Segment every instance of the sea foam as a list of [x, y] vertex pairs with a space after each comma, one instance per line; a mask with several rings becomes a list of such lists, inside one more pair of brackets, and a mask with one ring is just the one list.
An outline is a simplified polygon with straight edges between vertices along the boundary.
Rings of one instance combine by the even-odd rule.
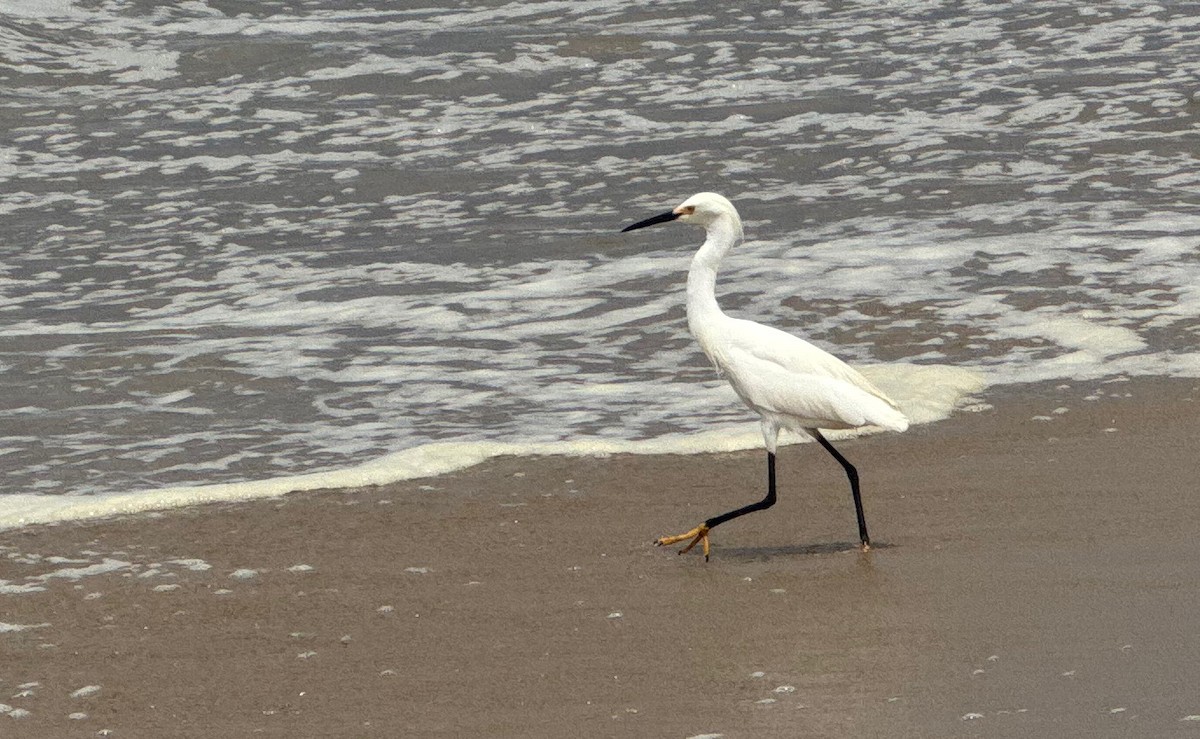
[[[383, 485], [406, 480], [436, 476], [460, 470], [499, 456], [603, 456], [617, 454], [691, 454], [738, 451], [762, 446], [758, 422], [750, 421], [702, 432], [671, 434], [639, 440], [586, 437], [534, 443], [491, 441], [434, 442], [396, 452], [365, 463], [329, 471], [251, 481], [91, 495], [53, 495], [19, 494], [0, 497], [0, 530], [38, 524], [91, 519], [209, 503], [239, 501], [277, 497], [293, 492]], [[863, 366], [862, 372], [893, 398], [914, 424], [930, 423], [947, 417], [966, 399], [986, 386], [982, 373], [948, 366], [901, 364]], [[870, 429], [828, 432], [828, 436], [836, 439], [878, 431]], [[781, 443], [797, 442], [805, 439], [785, 436]], [[65, 570], [55, 576], [70, 576]]]

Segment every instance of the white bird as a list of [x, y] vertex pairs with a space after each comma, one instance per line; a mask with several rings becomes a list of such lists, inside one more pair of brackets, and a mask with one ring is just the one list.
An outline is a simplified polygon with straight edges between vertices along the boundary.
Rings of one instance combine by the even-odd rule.
[[692, 260], [687, 279], [687, 315], [689, 329], [720, 375], [725, 377], [741, 400], [759, 415], [768, 458], [768, 492], [762, 500], [711, 518], [684, 534], [659, 538], [655, 545], [664, 546], [691, 539], [680, 555], [702, 542], [706, 561], [709, 555], [709, 530], [734, 518], [771, 507], [776, 501], [775, 455], [779, 431], [784, 428], [813, 437], [843, 466], [850, 483], [863, 551], [870, 547], [856, 469], [829, 442], [819, 429], [848, 429], [872, 426], [903, 433], [910, 424], [895, 402], [843, 361], [798, 337], [766, 325], [727, 316], [718, 305], [715, 293], [716, 273], [724, 255], [743, 238], [742, 222], [732, 202], [720, 195], [704, 191], [689, 198], [672, 210], [630, 225], [623, 232], [675, 220], [705, 228], [707, 238]]

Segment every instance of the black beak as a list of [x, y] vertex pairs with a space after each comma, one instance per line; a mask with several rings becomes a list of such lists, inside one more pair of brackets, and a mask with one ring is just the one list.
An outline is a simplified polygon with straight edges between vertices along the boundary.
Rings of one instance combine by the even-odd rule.
[[675, 220], [679, 217], [679, 214], [671, 211], [649, 218], [625, 227], [621, 232], [626, 232], [658, 224]]

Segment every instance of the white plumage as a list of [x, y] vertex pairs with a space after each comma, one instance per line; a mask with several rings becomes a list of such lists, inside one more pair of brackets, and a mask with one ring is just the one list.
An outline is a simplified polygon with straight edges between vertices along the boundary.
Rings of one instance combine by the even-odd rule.
[[[716, 325], [715, 330], [697, 336], [702, 348], [744, 402], [759, 414], [783, 427], [798, 431], [809, 428], [844, 429], [872, 425], [900, 432], [908, 428], [908, 420], [897, 408], [895, 403], [858, 372], [834, 356], [791, 334], [749, 321], [731, 318], [718, 311], [702, 319]], [[773, 440], [767, 439], [768, 449], [775, 451]]]
[[686, 534], [658, 539], [659, 546], [691, 538], [685, 552], [701, 540], [708, 558], [708, 530], [730, 519], [771, 506], [775, 500], [775, 455], [779, 430], [785, 428], [814, 437], [843, 465], [850, 480], [864, 549], [870, 547], [858, 487], [857, 471], [821, 435], [819, 429], [844, 429], [874, 426], [899, 432], [906, 430], [909, 422], [893, 401], [857, 371], [829, 353], [796, 336], [768, 326], [727, 316], [719, 307], [715, 294], [716, 274], [722, 259], [743, 237], [742, 222], [733, 204], [721, 195], [705, 192], [693, 195], [671, 211], [631, 225], [625, 231], [674, 220], [703, 227], [707, 238], [692, 260], [687, 283], [687, 313], [689, 329], [709, 359], [746, 405], [760, 415], [769, 464], [768, 496], [762, 501], [710, 519]]

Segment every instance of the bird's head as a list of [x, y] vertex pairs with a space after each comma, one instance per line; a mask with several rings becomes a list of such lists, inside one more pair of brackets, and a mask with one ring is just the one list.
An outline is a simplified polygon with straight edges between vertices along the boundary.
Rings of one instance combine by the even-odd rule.
[[690, 197], [671, 211], [649, 218], [626, 227], [621, 231], [626, 232], [657, 224], [676, 220], [706, 228], [723, 217], [730, 218], [740, 231], [740, 219], [734, 206], [729, 200], [719, 194], [708, 192], [701, 192]]

